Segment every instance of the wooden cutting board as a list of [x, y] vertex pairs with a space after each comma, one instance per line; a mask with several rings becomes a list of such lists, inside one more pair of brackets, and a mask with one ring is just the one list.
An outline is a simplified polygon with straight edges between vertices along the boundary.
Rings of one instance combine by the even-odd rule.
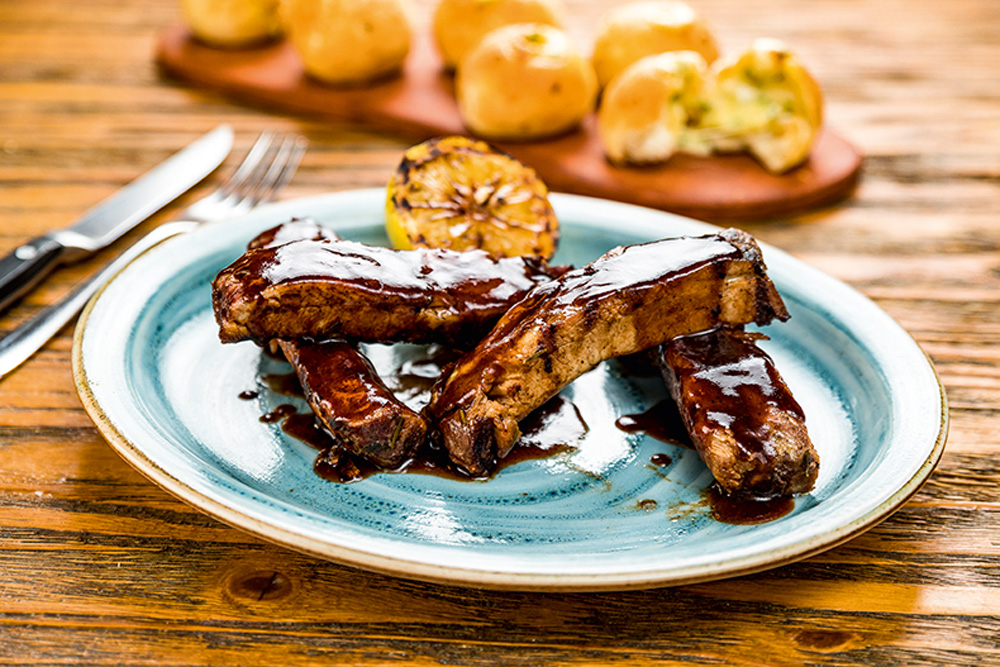
[[[577, 131], [546, 141], [495, 144], [537, 170], [552, 190], [588, 195], [648, 206], [710, 221], [726, 221], [783, 216], [843, 199], [852, 192], [860, 176], [862, 159], [857, 149], [829, 129], [823, 130], [807, 163], [782, 176], [770, 174], [747, 155], [700, 157], [677, 154], [667, 164], [648, 167], [615, 167], [606, 161], [597, 135], [595, 114], [591, 114]], [[244, 101], [275, 109], [347, 121], [419, 141], [435, 136], [466, 133], [453, 94], [453, 79], [442, 71], [440, 60], [428, 37], [416, 39], [402, 76], [359, 88], [334, 88], [306, 77], [297, 55], [286, 41], [248, 50], [222, 50], [199, 43], [184, 26], [174, 26], [161, 34], [155, 58], [163, 73], [194, 85], [218, 91]]]

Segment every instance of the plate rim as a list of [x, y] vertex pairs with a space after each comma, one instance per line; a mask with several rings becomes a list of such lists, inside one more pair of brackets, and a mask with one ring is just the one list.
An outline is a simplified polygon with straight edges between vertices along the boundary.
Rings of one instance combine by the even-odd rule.
[[[884, 500], [859, 517], [811, 538], [774, 549], [679, 569], [670, 567], [598, 573], [517, 572], [426, 563], [321, 540], [247, 514], [203, 493], [158, 464], [118, 429], [93, 392], [83, 359], [83, 343], [91, 313], [105, 291], [117, 278], [121, 271], [109, 280], [87, 304], [77, 323], [73, 338], [72, 361], [74, 381], [84, 407], [102, 435], [122, 458], [152, 482], [183, 502], [228, 525], [271, 543], [316, 557], [384, 574], [449, 585], [462, 585], [495, 590], [584, 592], [634, 589], [683, 585], [741, 576], [789, 564], [832, 548], [870, 529], [889, 516], [921, 488], [941, 458], [948, 435], [949, 412], [946, 392], [932, 361], [908, 332], [896, 323], [923, 355], [937, 387], [939, 415], [937, 434], [924, 459], [909, 478]], [[384, 189], [366, 187], [283, 201], [257, 208], [255, 215], [266, 209], [285, 208], [292, 204], [304, 206], [347, 196], [384, 198]], [[595, 205], [631, 208], [668, 217], [709, 230], [719, 229], [707, 223], [638, 206], [577, 195], [553, 193], [553, 200]], [[766, 255], [778, 253], [804, 266], [808, 265], [769, 245], [761, 243]], [[842, 281], [808, 267], [841, 285], [866, 301], [870, 299]]]

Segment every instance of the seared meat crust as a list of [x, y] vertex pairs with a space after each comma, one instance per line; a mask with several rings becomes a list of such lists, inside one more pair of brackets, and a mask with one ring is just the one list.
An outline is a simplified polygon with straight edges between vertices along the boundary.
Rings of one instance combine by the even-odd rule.
[[655, 357], [697, 451], [722, 488], [731, 494], [763, 498], [805, 493], [813, 488], [818, 473], [819, 457], [808, 435], [802, 410], [766, 352], [761, 349], [749, 333], [721, 329], [677, 338], [655, 350]]
[[495, 259], [480, 251], [459, 252], [428, 249], [402, 251], [345, 241], [328, 242], [306, 239], [252, 249], [218, 274], [213, 284], [213, 302], [220, 338], [225, 344], [250, 339], [262, 344], [272, 339], [341, 339], [365, 342], [434, 342], [467, 348], [484, 335], [509, 306], [541, 282], [547, 282], [561, 271], [529, 257]]
[[427, 409], [452, 460], [473, 476], [488, 474], [519, 438], [518, 422], [581, 374], [607, 359], [645, 350], [679, 336], [704, 331], [723, 324], [767, 323], [775, 318], [787, 319], [785, 307], [766, 274], [759, 249], [751, 236], [737, 230], [727, 230], [721, 234], [670, 239], [612, 250], [591, 264], [538, 287], [511, 308], [477, 347], [458, 360], [439, 380]]

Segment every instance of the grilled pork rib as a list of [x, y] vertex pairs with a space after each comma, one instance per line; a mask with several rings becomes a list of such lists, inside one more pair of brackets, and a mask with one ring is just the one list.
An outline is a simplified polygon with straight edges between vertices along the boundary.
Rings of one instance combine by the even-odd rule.
[[341, 339], [364, 342], [436, 342], [457, 347], [471, 347], [509, 307], [531, 289], [561, 272], [529, 257], [494, 259], [482, 251], [460, 252], [422, 249], [402, 251], [348, 241], [326, 242], [308, 239], [252, 249], [218, 274], [213, 284], [213, 304], [223, 343], [252, 339], [262, 345], [271, 339]]
[[[339, 341], [276, 340], [278, 347], [295, 370], [307, 401], [320, 425], [336, 439], [342, 447], [369, 460], [386, 469], [394, 469], [405, 463], [426, 439], [428, 427], [423, 417], [397, 399], [385, 385], [366, 356], [352, 344]], [[311, 219], [296, 219], [263, 232], [250, 242], [248, 249], [267, 248], [305, 239], [322, 242], [340, 242], [340, 238], [333, 230], [319, 225]]]
[[344, 448], [369, 460], [386, 469], [398, 468], [413, 456], [417, 449], [426, 439], [428, 428], [424, 418], [397, 399], [385, 385], [368, 359], [352, 345], [341, 341], [326, 341], [320, 342], [279, 340], [278, 345], [296, 371], [309, 405], [322, 425]]
[[607, 359], [636, 352], [667, 342], [677, 336], [708, 330], [723, 324], [767, 323], [775, 318], [786, 319], [788, 314], [773, 284], [768, 280], [758, 246], [750, 236], [734, 229], [716, 235], [678, 238], [614, 249], [591, 264], [536, 288], [512, 307], [481, 342], [446, 371], [437, 384], [427, 409], [452, 460], [472, 476], [488, 474], [519, 438], [518, 422], [581, 374]]
[[[721, 328], [708, 332], [679, 337], [649, 351], [658, 363], [703, 460], [724, 489], [731, 493], [766, 496], [808, 492], [815, 482], [819, 459], [809, 440], [800, 409], [768, 357], [746, 333]], [[637, 249], [620, 250], [616, 267], [603, 258], [554, 293], [531, 301], [547, 312], [516, 317], [520, 331], [508, 324], [507, 342], [513, 334], [522, 347], [531, 340], [524, 330], [526, 316], [552, 330], [577, 328], [590, 342], [576, 343], [579, 352], [604, 358], [619, 353], [595, 350], [613, 323], [596, 323], [602, 317], [643, 318], [631, 311], [659, 307], [637, 293], [656, 289], [658, 281], [681, 281], [670, 288], [712, 294], [721, 319], [763, 321], [787, 317], [769, 282], [763, 276], [757, 248], [747, 236], [728, 231], [725, 236], [698, 241], [696, 255], [680, 257], [683, 264], [671, 268], [669, 262], [677, 262], [677, 252], [657, 255], [651, 268]], [[399, 467], [412, 457], [428, 431], [427, 421], [397, 399], [385, 386], [366, 357], [353, 345], [337, 341], [321, 342], [283, 340], [278, 343], [297, 372], [315, 416], [347, 449], [391, 470]], [[302, 239], [337, 241], [337, 234], [309, 220], [297, 220], [260, 234], [250, 245], [251, 249], [285, 244]], [[574, 377], [583, 357], [555, 362], [547, 350], [558, 345], [555, 335], [547, 346], [540, 336], [528, 360], [541, 363], [544, 399], [565, 381], [551, 378], [556, 368], [570, 370]], [[500, 452], [487, 454], [482, 462], [456, 448], [453, 441], [449, 449], [456, 461], [474, 475], [487, 472]], [[524, 368], [495, 382], [491, 400], [510, 389], [512, 377], [531, 376]], [[508, 403], [514, 421], [530, 412], [532, 401], [519, 406], [513, 395]], [[440, 401], [441, 384], [435, 394], [436, 412], [455, 415]], [[755, 294], [757, 302], [741, 315], [735, 305], [752, 301]], [[702, 311], [682, 315], [690, 320], [707, 317]], [[523, 363], [525, 354], [501, 358]], [[588, 332], [588, 320], [601, 331]], [[634, 266], [636, 275], [622, 278]], [[669, 298], [684, 300], [685, 295], [675, 294]], [[584, 293], [595, 300], [587, 306]]]
[[813, 488], [818, 471], [819, 457], [809, 438], [803, 412], [769, 357], [755, 342], [755, 337], [745, 332], [721, 329], [675, 339], [657, 349], [654, 355], [697, 451], [721, 487], [731, 494], [764, 498], [808, 492]]

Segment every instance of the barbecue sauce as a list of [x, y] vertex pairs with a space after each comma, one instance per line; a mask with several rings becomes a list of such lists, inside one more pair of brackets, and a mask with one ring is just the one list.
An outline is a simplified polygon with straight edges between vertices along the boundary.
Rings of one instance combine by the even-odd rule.
[[[473, 479], [455, 467], [443, 450], [432, 443], [425, 444], [414, 457], [395, 470], [386, 471], [366, 459], [343, 448], [336, 439], [319, 426], [312, 412], [299, 413], [292, 404], [281, 404], [259, 418], [264, 423], [280, 423], [283, 432], [320, 451], [314, 462], [314, 470], [321, 478], [340, 483], [349, 483], [364, 479], [378, 472], [390, 472], [434, 475], [450, 479], [467, 481]], [[588, 428], [577, 407], [570, 401], [557, 395], [531, 414], [521, 424], [522, 438], [505, 458], [500, 461], [496, 471], [525, 461], [544, 459], [575, 450], [574, 443], [586, 434]], [[294, 394], [276, 391], [287, 386], [288, 375], [294, 378], [294, 374], [273, 374], [263, 377], [276, 393]]]
[[660, 467], [668, 467], [673, 463], [673, 459], [668, 455], [664, 453], [655, 453], [650, 458], [650, 463], [655, 466]]
[[560, 395], [556, 395], [521, 421], [519, 425], [521, 436], [514, 448], [499, 463], [500, 467], [505, 467], [522, 461], [539, 459], [573, 451], [576, 445], [588, 432], [589, 428], [578, 408], [574, 403]]
[[303, 242], [282, 245], [248, 261], [257, 265], [249, 273], [261, 276], [266, 284], [312, 281], [357, 285], [388, 291], [402, 298], [412, 298], [424, 304], [429, 296], [450, 295], [458, 299], [455, 306], [463, 310], [486, 306], [492, 307], [508, 305], [513, 295], [525, 292], [539, 283], [550, 280], [548, 267], [533, 258], [519, 257], [492, 258], [487, 252], [472, 250], [461, 252], [442, 249], [397, 250], [347, 241], [332, 243]]
[[382, 374], [382, 379], [398, 398], [416, 407], [423, 407], [429, 402], [433, 386], [448, 365], [460, 358], [462, 353], [454, 348], [432, 344], [426, 350], [426, 354], [418, 358], [405, 360], [390, 372]]
[[349, 483], [359, 481], [368, 477], [381, 470], [363, 457], [356, 456], [336, 444], [321, 451], [314, 461], [314, 470], [316, 474], [326, 480], [341, 483]]
[[260, 416], [259, 420], [264, 423], [272, 424], [277, 423], [283, 420], [287, 417], [296, 413], [297, 411], [294, 405], [288, 404], [279, 405], [271, 411]]
[[312, 412], [296, 413], [286, 415], [281, 423], [282, 430], [289, 435], [321, 451], [339, 446], [334, 438], [330, 435], [319, 425]]
[[[281, 404], [259, 418], [264, 423], [280, 423], [283, 432], [318, 450], [313, 467], [316, 474], [326, 480], [338, 483], [350, 483], [362, 480], [378, 472], [427, 474], [458, 481], [473, 481], [470, 477], [455, 467], [441, 448], [428, 443], [409, 461], [395, 471], [384, 471], [367, 460], [346, 450], [318, 424], [311, 411], [300, 414], [292, 404]], [[508, 455], [498, 463], [497, 471], [525, 461], [544, 459], [571, 452], [575, 449], [573, 443], [585, 434], [588, 428], [576, 405], [560, 396], [555, 396], [521, 423], [522, 437]], [[788, 496], [758, 498], [729, 495], [714, 482], [703, 492], [713, 519], [727, 524], [750, 525], [772, 521], [788, 514], [794, 507], [794, 499]], [[656, 453], [649, 458], [652, 465], [668, 467], [674, 460], [665, 453]], [[637, 508], [647, 511], [656, 510], [656, 501], [644, 499], [637, 502]], [[242, 392], [241, 397], [254, 392]]]
[[[508, 455], [498, 462], [496, 472], [510, 466], [526, 461], [543, 459], [573, 451], [573, 443], [586, 432], [586, 426], [576, 406], [564, 398], [556, 396], [529, 416], [522, 424], [522, 437]], [[334, 442], [317, 457], [314, 469], [320, 476], [331, 481], [346, 483], [360, 480], [382, 470], [368, 461], [345, 450]], [[417, 452], [416, 456], [391, 473], [427, 474], [454, 480], [468, 481], [474, 479], [455, 467], [444, 450], [428, 442]]]
[[628, 414], [621, 416], [615, 423], [616, 427], [627, 433], [642, 433], [666, 443], [693, 449], [692, 444], [675, 403], [672, 399], [663, 399], [642, 413]]
[[[469, 481], [475, 480], [455, 467], [444, 450], [432, 443], [425, 444], [414, 457], [395, 470], [387, 471], [345, 449], [318, 424], [311, 411], [300, 413], [292, 404], [281, 404], [259, 418], [264, 423], [280, 423], [284, 432], [318, 450], [313, 469], [321, 478], [338, 483], [356, 482], [379, 472], [429, 474], [452, 480]], [[498, 464], [496, 471], [525, 461], [549, 458], [575, 451], [575, 443], [590, 430], [577, 406], [558, 394], [520, 423], [521, 437], [515, 447]], [[729, 495], [714, 481], [703, 493], [713, 519], [727, 524], [752, 525], [775, 520], [788, 514], [794, 507], [794, 499], [789, 496], [762, 498]], [[433, 346], [424, 358], [406, 361], [382, 379], [395, 391], [424, 404], [435, 381], [445, 366], [459, 356], [453, 349]], [[667, 398], [640, 413], [623, 415], [614, 424], [626, 433], [642, 433], [671, 445], [693, 448], [674, 400]], [[296, 373], [267, 373], [259, 378], [274, 394], [296, 397], [304, 395]], [[661, 452], [650, 456], [650, 464], [668, 468], [673, 462], [672, 456]], [[644, 499], [637, 502], [636, 508], [651, 512], [657, 508], [654, 500]], [[258, 398], [258, 391], [247, 390], [238, 394], [242, 400]], [[766, 376], [747, 374], [761, 384]]]
[[303, 398], [304, 392], [296, 374], [292, 372], [290, 373], [277, 373], [265, 374], [261, 378], [271, 391], [278, 395]]
[[[307, 238], [269, 246], [265, 237], [260, 247], [254, 247], [217, 275], [213, 284], [220, 301], [217, 311], [224, 320], [240, 304], [266, 303], [275, 290], [298, 298], [309, 293], [312, 300], [325, 295], [331, 306], [369, 314], [363, 331], [371, 332], [373, 316], [378, 318], [378, 339], [427, 343], [444, 339], [458, 343], [479, 339], [506, 310], [529, 291], [566, 271], [561, 267], [548, 267], [543, 261], [529, 257], [494, 258], [485, 252], [473, 250], [462, 252], [440, 249], [397, 250], [344, 240], [334, 241]], [[236, 324], [231, 342], [248, 337], [264, 341], [258, 326], [279, 337], [358, 338], [363, 336], [352, 317], [334, 322], [302, 316], [293, 319], [287, 312], [275, 312], [262, 308], [254, 312], [255, 321]], [[227, 302], [222, 295], [239, 294], [238, 302]]]
[[711, 518], [723, 523], [741, 525], [754, 525], [773, 521], [790, 513], [794, 507], [794, 499], [790, 496], [778, 496], [766, 498], [758, 498], [749, 496], [729, 495], [714, 481], [704, 492], [709, 504]]

